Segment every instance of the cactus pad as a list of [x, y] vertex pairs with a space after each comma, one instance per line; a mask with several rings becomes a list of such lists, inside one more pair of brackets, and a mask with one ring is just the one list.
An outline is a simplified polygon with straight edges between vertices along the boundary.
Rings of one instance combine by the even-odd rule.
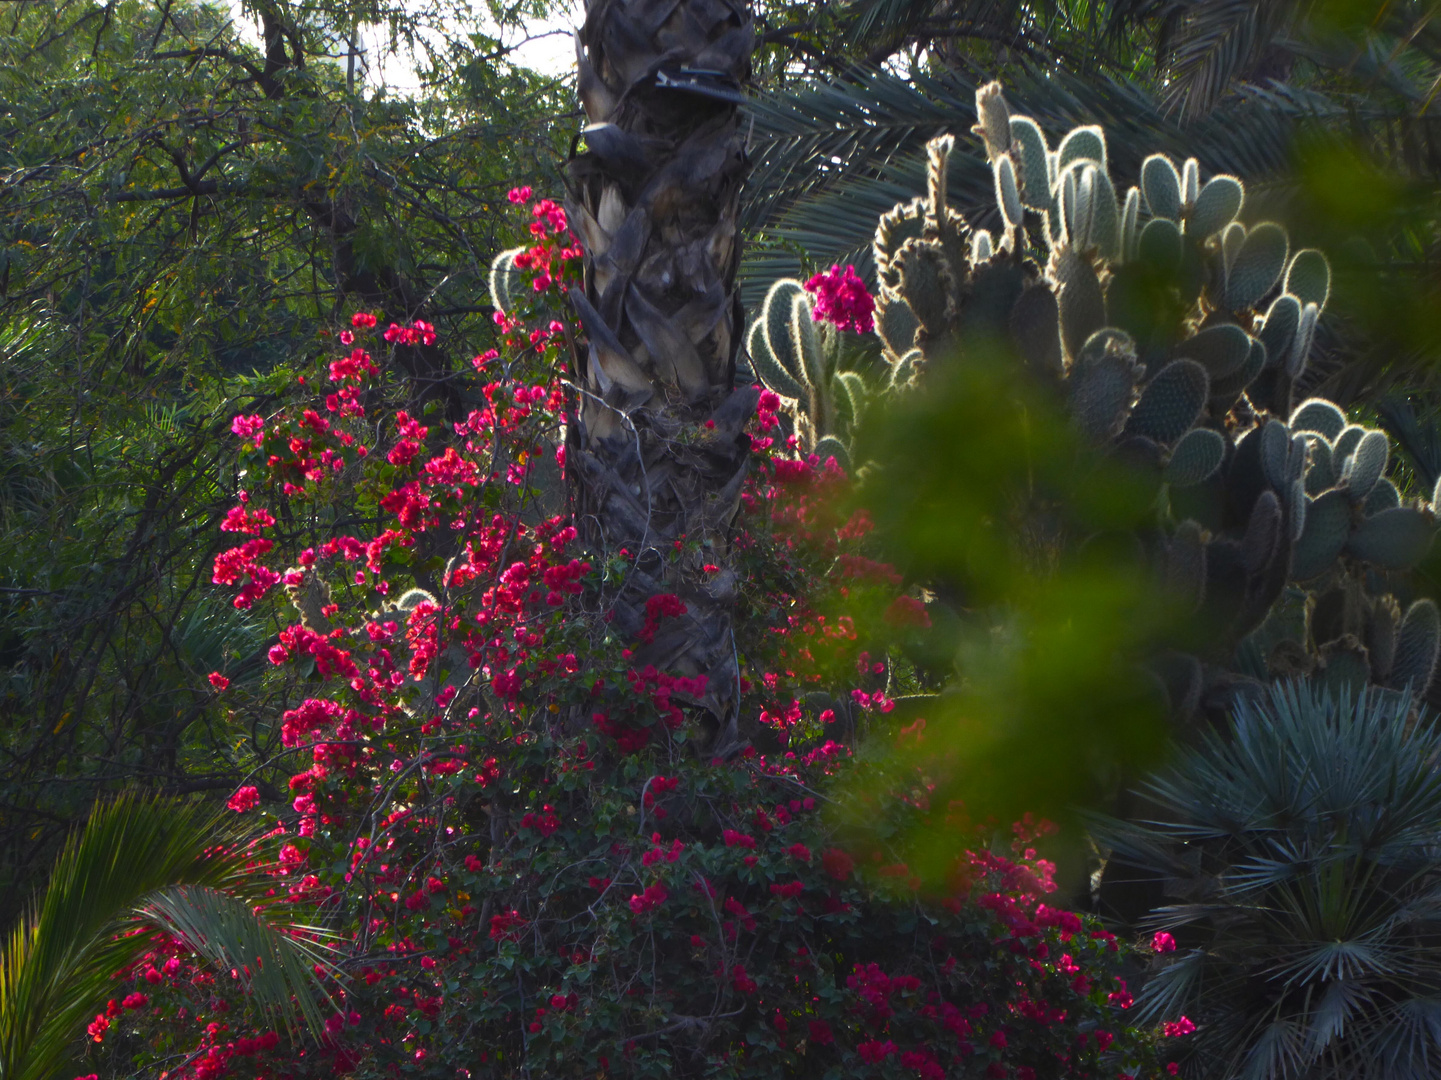
[[1302, 303], [1315, 303], [1319, 309], [1323, 309], [1329, 297], [1331, 278], [1329, 263], [1321, 251], [1314, 249], [1303, 249], [1295, 254], [1287, 271], [1285, 289], [1299, 298]]
[[1070, 248], [1058, 251], [1053, 259], [1053, 273], [1059, 285], [1058, 301], [1062, 341], [1068, 355], [1074, 358], [1087, 340], [1106, 324], [1105, 304], [1099, 280], [1089, 261]]
[[1308, 439], [1309, 463], [1305, 478], [1305, 488], [1307, 493], [1314, 496], [1334, 486], [1338, 478], [1333, 462], [1331, 445], [1323, 438], [1313, 433], [1307, 433], [1304, 437]]
[[785, 369], [795, 383], [802, 385], [807, 383], [801, 358], [796, 351], [791, 332], [791, 319], [796, 298], [806, 296], [801, 282], [791, 279], [781, 279], [776, 282], [768, 292], [762, 308], [761, 318], [763, 341], [777, 363]]
[[1302, 313], [1302, 306], [1297, 298], [1289, 294], [1283, 294], [1272, 301], [1257, 335], [1267, 348], [1268, 362], [1271, 366], [1286, 369], [1288, 360], [1294, 351]]
[[1264, 297], [1276, 283], [1284, 270], [1289, 249], [1289, 240], [1284, 229], [1275, 223], [1265, 222], [1256, 226], [1247, 233], [1228, 269], [1224, 294], [1225, 305], [1233, 311], [1252, 307]]
[[1074, 162], [1085, 160], [1094, 162], [1104, 171], [1107, 167], [1106, 145], [1104, 133], [1099, 126], [1082, 126], [1073, 129], [1065, 136], [1057, 150], [1057, 173], [1063, 173]]
[[1004, 153], [1010, 148], [1012, 137], [1012, 123], [1008, 105], [1004, 97], [1000, 83], [993, 81], [978, 88], [976, 92], [976, 106], [978, 122], [974, 130], [981, 135], [986, 147], [988, 159], [994, 160], [997, 156]]
[[1058, 376], [1063, 372], [1063, 360], [1059, 323], [1059, 310], [1053, 289], [1042, 280], [1032, 284], [1023, 292], [1012, 310], [1010, 321], [1011, 333], [1023, 358], [1032, 371]]
[[1180, 219], [1182, 207], [1181, 179], [1170, 159], [1162, 154], [1153, 154], [1143, 162], [1141, 173], [1141, 189], [1151, 218], [1165, 218], [1175, 221]]
[[989, 230], [981, 229], [975, 231], [972, 236], [970, 260], [973, 265], [988, 262], [993, 258], [995, 251], [993, 238]]
[[1441, 613], [1434, 602], [1427, 598], [1415, 601], [1407, 611], [1397, 636], [1395, 656], [1391, 669], [1388, 685], [1396, 689], [1409, 690], [1416, 696], [1424, 694], [1434, 675], [1438, 656], [1441, 651]]
[[1241, 544], [1241, 553], [1243, 564], [1249, 577], [1260, 578], [1276, 557], [1281, 541], [1282, 511], [1280, 501], [1274, 492], [1268, 490], [1261, 493], [1252, 508]]
[[1025, 206], [1037, 211], [1044, 211], [1049, 207], [1051, 199], [1051, 185], [1048, 162], [1048, 149], [1044, 135], [1038, 125], [1031, 118], [1013, 116], [1010, 121], [1013, 151], [1016, 159], [1020, 192]]
[[1384, 476], [1378, 480], [1367, 496], [1363, 506], [1363, 513], [1368, 517], [1401, 505], [1400, 493], [1392, 482]]
[[1014, 164], [1008, 154], [1003, 154], [994, 159], [993, 166], [997, 204], [1001, 210], [1004, 222], [1009, 229], [1019, 227], [1023, 221], [1023, 209]]
[[1286, 365], [1286, 371], [1293, 378], [1299, 378], [1303, 373], [1307, 364], [1320, 309], [1314, 303], [1307, 303], [1303, 308], [1300, 322], [1297, 332], [1295, 346]]
[[1201, 364], [1212, 379], [1219, 379], [1235, 372], [1244, 364], [1250, 355], [1251, 339], [1240, 327], [1233, 324], [1222, 323], [1211, 326], [1180, 343], [1175, 350], [1176, 357], [1191, 359]]
[[1349, 425], [1339, 434], [1333, 442], [1333, 459], [1339, 471], [1343, 471], [1347, 460], [1366, 433], [1366, 429], [1359, 425]]
[[920, 328], [920, 321], [902, 296], [897, 294], [887, 295], [884, 291], [878, 302], [878, 317], [876, 321], [876, 331], [886, 349], [896, 357], [902, 356], [914, 346], [916, 333]]
[[1223, 229], [1237, 218], [1244, 202], [1244, 189], [1240, 180], [1230, 175], [1216, 175], [1201, 188], [1187, 222], [1187, 233], [1197, 240], [1203, 241]]
[[803, 410], [808, 406], [808, 395], [805, 387], [795, 380], [783, 366], [778, 363], [769, 347], [765, 343], [762, 322], [756, 321], [747, 337], [747, 350], [750, 356], [753, 369], [763, 384], [784, 398], [799, 402]]
[[1211, 391], [1212, 404], [1221, 404], [1228, 401], [1232, 401], [1260, 375], [1267, 362], [1266, 347], [1258, 339], [1252, 339], [1248, 356], [1245, 362], [1231, 374], [1213, 381]]
[[1181, 522], [1166, 548], [1164, 568], [1164, 583], [1166, 590], [1187, 606], [1194, 608], [1203, 602], [1207, 572], [1206, 547], [1205, 538], [1199, 526], [1193, 520]]
[[826, 435], [817, 441], [813, 452], [818, 456], [823, 465], [829, 458], [834, 457], [838, 465], [848, 473], [851, 469], [850, 454], [844, 442], [834, 435]]
[[1223, 460], [1225, 449], [1225, 440], [1219, 433], [1208, 428], [1193, 428], [1184, 435], [1173, 449], [1164, 470], [1164, 479], [1175, 488], [1189, 487], [1203, 482], [1214, 474]]
[[1126, 432], [1141, 435], [1168, 446], [1172, 445], [1190, 430], [1203, 409], [1210, 390], [1210, 381], [1203, 367], [1191, 360], [1177, 360], [1167, 365], [1145, 387], [1126, 425]]
[[1139, 188], [1133, 186], [1128, 189], [1121, 213], [1121, 241], [1120, 262], [1130, 262], [1136, 258], [1139, 241], [1139, 225], [1140, 193]]
[[1346, 427], [1346, 418], [1341, 409], [1328, 400], [1320, 398], [1310, 398], [1295, 408], [1287, 425], [1293, 433], [1307, 431], [1316, 432], [1325, 438], [1328, 442], [1332, 442], [1339, 437]]
[[1289, 480], [1287, 466], [1291, 448], [1291, 438], [1285, 425], [1277, 420], [1271, 419], [1262, 426], [1260, 440], [1261, 464], [1268, 483], [1275, 491], [1285, 490]]
[[1331, 567], [1345, 546], [1351, 530], [1352, 511], [1344, 491], [1330, 490], [1307, 503], [1303, 533], [1294, 546], [1291, 575], [1293, 580], [1305, 581], [1315, 577]]
[[1353, 501], [1364, 501], [1385, 472], [1389, 453], [1389, 443], [1386, 434], [1380, 431], [1368, 431], [1361, 437], [1346, 463], [1342, 477]]
[[1175, 223], [1165, 218], [1155, 218], [1143, 228], [1137, 243], [1137, 260], [1164, 274], [1174, 274], [1180, 266], [1184, 249], [1184, 243], [1181, 232]]
[[1189, 208], [1195, 204], [1200, 192], [1199, 173], [1199, 161], [1193, 157], [1188, 159], [1184, 162], [1181, 174], [1182, 201], [1184, 207]]
[[1346, 549], [1358, 559], [1387, 570], [1404, 570], [1413, 568], [1427, 555], [1434, 539], [1436, 529], [1434, 515], [1416, 507], [1398, 506], [1362, 520], [1351, 535]]
[[1089, 174], [1092, 186], [1091, 213], [1089, 242], [1107, 262], [1116, 262], [1120, 259], [1122, 242], [1121, 225], [1121, 214], [1115, 189], [1108, 175], [1100, 169], [1090, 169]]
[[893, 209], [880, 217], [873, 245], [873, 252], [878, 281], [895, 287], [899, 280], [890, 265], [896, 254], [907, 240], [918, 239], [923, 235], [926, 207], [926, 200], [917, 198], [905, 203], [897, 204]]
[[1077, 427], [1087, 437], [1099, 442], [1114, 437], [1122, 428], [1134, 403], [1136, 378], [1139, 374], [1132, 339], [1118, 330], [1101, 330], [1090, 337], [1080, 351], [1072, 370], [1070, 380], [1072, 415]]
[[801, 364], [802, 381], [811, 388], [825, 387], [829, 377], [825, 353], [816, 321], [812, 317], [813, 306], [809, 295], [803, 292], [793, 297], [789, 330], [792, 347]]
[[892, 265], [898, 272], [900, 291], [928, 333], [934, 336], [942, 334], [954, 313], [953, 293], [955, 278], [938, 242], [921, 239], [906, 241], [896, 253]]

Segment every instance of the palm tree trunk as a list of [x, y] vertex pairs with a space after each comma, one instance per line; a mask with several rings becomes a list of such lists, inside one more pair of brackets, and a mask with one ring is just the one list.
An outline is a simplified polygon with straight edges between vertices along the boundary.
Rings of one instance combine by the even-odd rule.
[[[731, 614], [738, 583], [729, 559], [729, 537], [747, 467], [749, 440], [741, 430], [754, 411], [759, 389], [735, 386], [736, 358], [744, 322], [734, 281], [740, 253], [739, 199], [748, 164], [736, 110], [749, 74], [754, 31], [744, 0], [587, 0], [585, 26], [578, 32], [579, 92], [590, 124], [569, 164], [570, 216], [585, 245], [584, 295], [570, 296], [587, 332], [588, 350], [575, 358], [577, 419], [567, 434], [567, 470], [578, 529], [597, 550], [627, 552], [632, 568], [613, 604], [613, 626], [637, 642], [635, 662], [708, 679], [702, 703], [719, 728], [718, 752], [735, 743], [738, 678]], [[647, 600], [675, 593], [687, 607], [683, 616], [647, 621]]]

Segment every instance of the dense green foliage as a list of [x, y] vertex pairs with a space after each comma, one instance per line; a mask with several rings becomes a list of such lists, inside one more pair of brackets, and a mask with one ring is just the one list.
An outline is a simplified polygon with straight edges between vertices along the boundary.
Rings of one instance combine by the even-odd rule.
[[554, 120], [568, 105], [559, 85], [492, 62], [496, 41], [451, 30], [433, 75], [445, 89], [398, 101], [354, 81], [332, 57], [338, 25], [394, 18], [397, 31], [424, 31], [422, 13], [275, 3], [256, 4], [264, 48], [248, 45], [225, 11], [199, 5], [26, 1], [0, 11], [0, 516], [0, 918], [15, 915], [30, 877], [49, 861], [68, 824], [83, 818], [96, 792], [134, 781], [175, 793], [234, 789], [231, 735], [217, 728], [209, 694], [196, 691], [196, 676], [223, 667], [240, 677], [255, 673], [273, 632], [210, 596], [205, 572], [232, 474], [220, 446], [233, 411], [262, 409], [316, 348], [315, 328], [348, 299], [443, 327], [447, 346], [399, 350], [396, 395], [462, 411], [465, 391], [453, 380], [458, 366], [490, 341], [483, 280], [491, 253], [512, 237], [499, 214], [511, 174], [544, 175], [560, 150]]

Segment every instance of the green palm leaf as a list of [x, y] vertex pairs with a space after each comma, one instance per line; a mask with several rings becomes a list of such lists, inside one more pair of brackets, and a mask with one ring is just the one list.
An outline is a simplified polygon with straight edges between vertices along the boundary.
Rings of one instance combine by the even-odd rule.
[[96, 807], [85, 827], [71, 836], [58, 859], [47, 888], [32, 912], [9, 930], [0, 955], [0, 1080], [54, 1080], [70, 1060], [78, 1033], [113, 991], [112, 974], [149, 949], [150, 935], [131, 931], [152, 929], [174, 934], [209, 962], [246, 972], [258, 1005], [295, 1033], [302, 1023], [318, 1036], [323, 1023], [322, 1008], [330, 1002], [306, 966], [325, 962], [324, 952], [315, 944], [298, 940], [273, 910], [258, 915], [247, 905], [260, 899], [262, 887], [248, 866], [257, 856], [233, 830], [222, 829], [210, 808], [135, 795], [125, 795]]

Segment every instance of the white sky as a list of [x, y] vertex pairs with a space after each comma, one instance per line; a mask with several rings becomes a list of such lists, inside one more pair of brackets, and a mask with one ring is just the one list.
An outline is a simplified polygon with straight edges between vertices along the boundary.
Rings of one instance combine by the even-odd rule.
[[[572, 0], [568, 11], [562, 6], [560, 14], [526, 28], [531, 40], [523, 41], [524, 34], [512, 33], [506, 36], [506, 44], [522, 42], [512, 56], [514, 62], [546, 75], [562, 76], [573, 69], [575, 56], [572, 30], [583, 16], [578, 0]], [[362, 27], [360, 35], [365, 52], [366, 84], [373, 87], [384, 85], [392, 95], [412, 95], [419, 89], [412, 57], [403, 53], [392, 56], [388, 51], [388, 35], [379, 27]], [[259, 23], [241, 12], [240, 0], [228, 0], [240, 34], [259, 46]]]

